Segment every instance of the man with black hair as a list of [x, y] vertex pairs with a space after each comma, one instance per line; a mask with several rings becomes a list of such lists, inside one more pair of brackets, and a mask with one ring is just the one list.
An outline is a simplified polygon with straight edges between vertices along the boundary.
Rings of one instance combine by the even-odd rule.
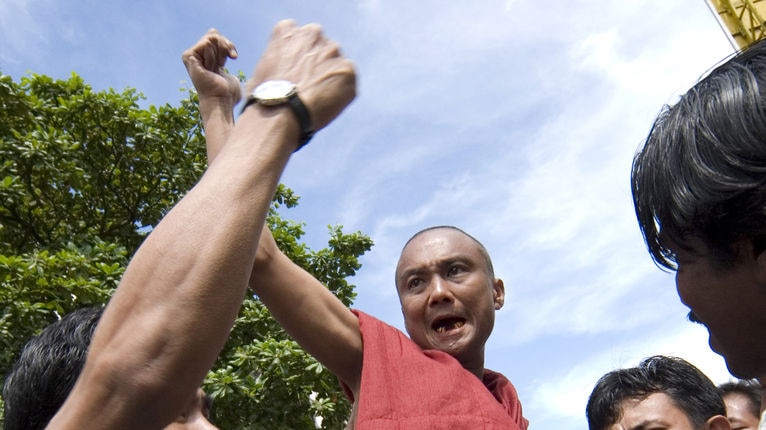
[[676, 287], [682, 302], [690, 308], [689, 319], [708, 328], [710, 348], [723, 356], [730, 373], [740, 378], [766, 380], [766, 338], [758, 337], [766, 331], [766, 41], [760, 41], [733, 56], [698, 82], [672, 106], [665, 106], [653, 125], [646, 141], [634, 158], [632, 170], [632, 192], [639, 225], [652, 258], [662, 268], [676, 272]]
[[718, 387], [726, 406], [726, 414], [734, 430], [757, 430], [759, 423], [761, 404], [761, 386], [756, 380], [739, 380], [720, 384]]
[[43, 429], [55, 414], [68, 395], [82, 369], [86, 359], [88, 347], [97, 323], [102, 313], [102, 309], [93, 307], [75, 310], [47, 327], [25, 345], [19, 357], [6, 376], [3, 387], [4, 411], [4, 430]]
[[654, 356], [645, 359], [636, 367], [616, 370], [608, 373], [601, 377], [594, 388], [587, 403], [586, 413], [590, 430], [640, 430], [650, 428], [658, 428], [680, 430], [730, 430], [731, 426], [725, 415], [725, 406], [716, 386], [697, 368], [683, 359], [664, 356]]

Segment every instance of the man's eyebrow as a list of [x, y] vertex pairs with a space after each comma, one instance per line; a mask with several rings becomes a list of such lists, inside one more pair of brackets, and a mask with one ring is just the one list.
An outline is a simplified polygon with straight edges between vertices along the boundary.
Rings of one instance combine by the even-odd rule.
[[664, 428], [667, 428], [667, 424], [660, 418], [650, 418], [644, 420], [637, 425], [628, 429], [631, 430], [644, 430], [648, 428], [651, 428], [658, 425]]
[[422, 267], [411, 267], [413, 268], [408, 268], [402, 271], [398, 277], [399, 280], [403, 280], [412, 276], [420, 274], [424, 271]]
[[450, 266], [456, 263], [459, 263], [471, 266], [475, 264], [472, 258], [462, 255], [455, 255], [442, 258], [432, 263], [419, 265], [415, 267], [410, 267], [403, 270], [400, 276], [403, 277], [421, 273], [427, 271], [429, 266], [435, 266], [439, 268]]
[[464, 256], [456, 256], [452, 257], [446, 258], [440, 263], [443, 265], [452, 265], [456, 263], [460, 263], [468, 265], [472, 265], [473, 261], [471, 258]]

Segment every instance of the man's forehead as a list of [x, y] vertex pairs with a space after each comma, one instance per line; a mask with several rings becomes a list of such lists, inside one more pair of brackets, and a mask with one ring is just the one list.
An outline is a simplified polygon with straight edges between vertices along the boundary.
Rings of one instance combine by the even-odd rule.
[[421, 261], [426, 261], [438, 257], [442, 257], [449, 258], [450, 256], [469, 255], [481, 256], [480, 246], [474, 239], [458, 230], [447, 228], [439, 228], [422, 232], [410, 240], [402, 251], [399, 261], [399, 266], [406, 264], [416, 264]]
[[622, 412], [622, 416], [616, 424], [628, 429], [641, 428], [668, 428], [691, 429], [691, 421], [684, 411], [678, 407], [669, 395], [663, 392], [656, 392], [645, 396], [641, 396], [624, 399], [621, 403], [620, 408]]
[[411, 238], [404, 248], [406, 250], [414, 246], [422, 246], [429, 243], [440, 242], [460, 244], [470, 243], [478, 248], [478, 245], [473, 238], [460, 230], [446, 227], [440, 227], [424, 231]]

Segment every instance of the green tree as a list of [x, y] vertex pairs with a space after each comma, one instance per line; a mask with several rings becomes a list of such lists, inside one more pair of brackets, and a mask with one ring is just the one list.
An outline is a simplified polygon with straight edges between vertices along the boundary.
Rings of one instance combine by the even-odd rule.
[[[17, 82], [0, 73], [0, 270], [0, 346], [0, 374], [5, 375], [24, 343], [56, 318], [78, 307], [105, 303], [118, 283], [132, 253], [173, 204], [198, 180], [206, 165], [204, 139], [193, 90], [178, 106], [140, 107], [141, 94], [132, 89], [95, 91], [74, 73], [68, 80], [55, 80], [42, 75], [30, 75]], [[350, 410], [335, 378], [287, 336], [256, 297], [246, 297], [229, 340], [203, 385], [215, 397], [214, 415], [216, 423], [226, 429], [314, 429], [319, 416], [322, 428], [341, 428]], [[357, 258], [372, 247], [372, 240], [360, 232], [345, 234], [340, 226], [329, 226], [328, 247], [313, 251], [300, 241], [305, 225], [282, 218], [279, 211], [297, 205], [299, 199], [289, 188], [279, 185], [267, 220], [279, 245], [291, 259], [316, 276], [348, 306], [354, 299], [354, 286], [346, 281], [361, 267]]]

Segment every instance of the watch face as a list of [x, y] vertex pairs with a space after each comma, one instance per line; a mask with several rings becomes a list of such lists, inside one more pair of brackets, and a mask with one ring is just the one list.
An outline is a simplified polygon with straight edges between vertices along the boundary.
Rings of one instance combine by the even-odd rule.
[[266, 105], [271, 105], [283, 103], [287, 101], [287, 98], [296, 92], [296, 85], [290, 81], [282, 80], [269, 80], [258, 85], [253, 92], [253, 96], [257, 99], [259, 103]]

